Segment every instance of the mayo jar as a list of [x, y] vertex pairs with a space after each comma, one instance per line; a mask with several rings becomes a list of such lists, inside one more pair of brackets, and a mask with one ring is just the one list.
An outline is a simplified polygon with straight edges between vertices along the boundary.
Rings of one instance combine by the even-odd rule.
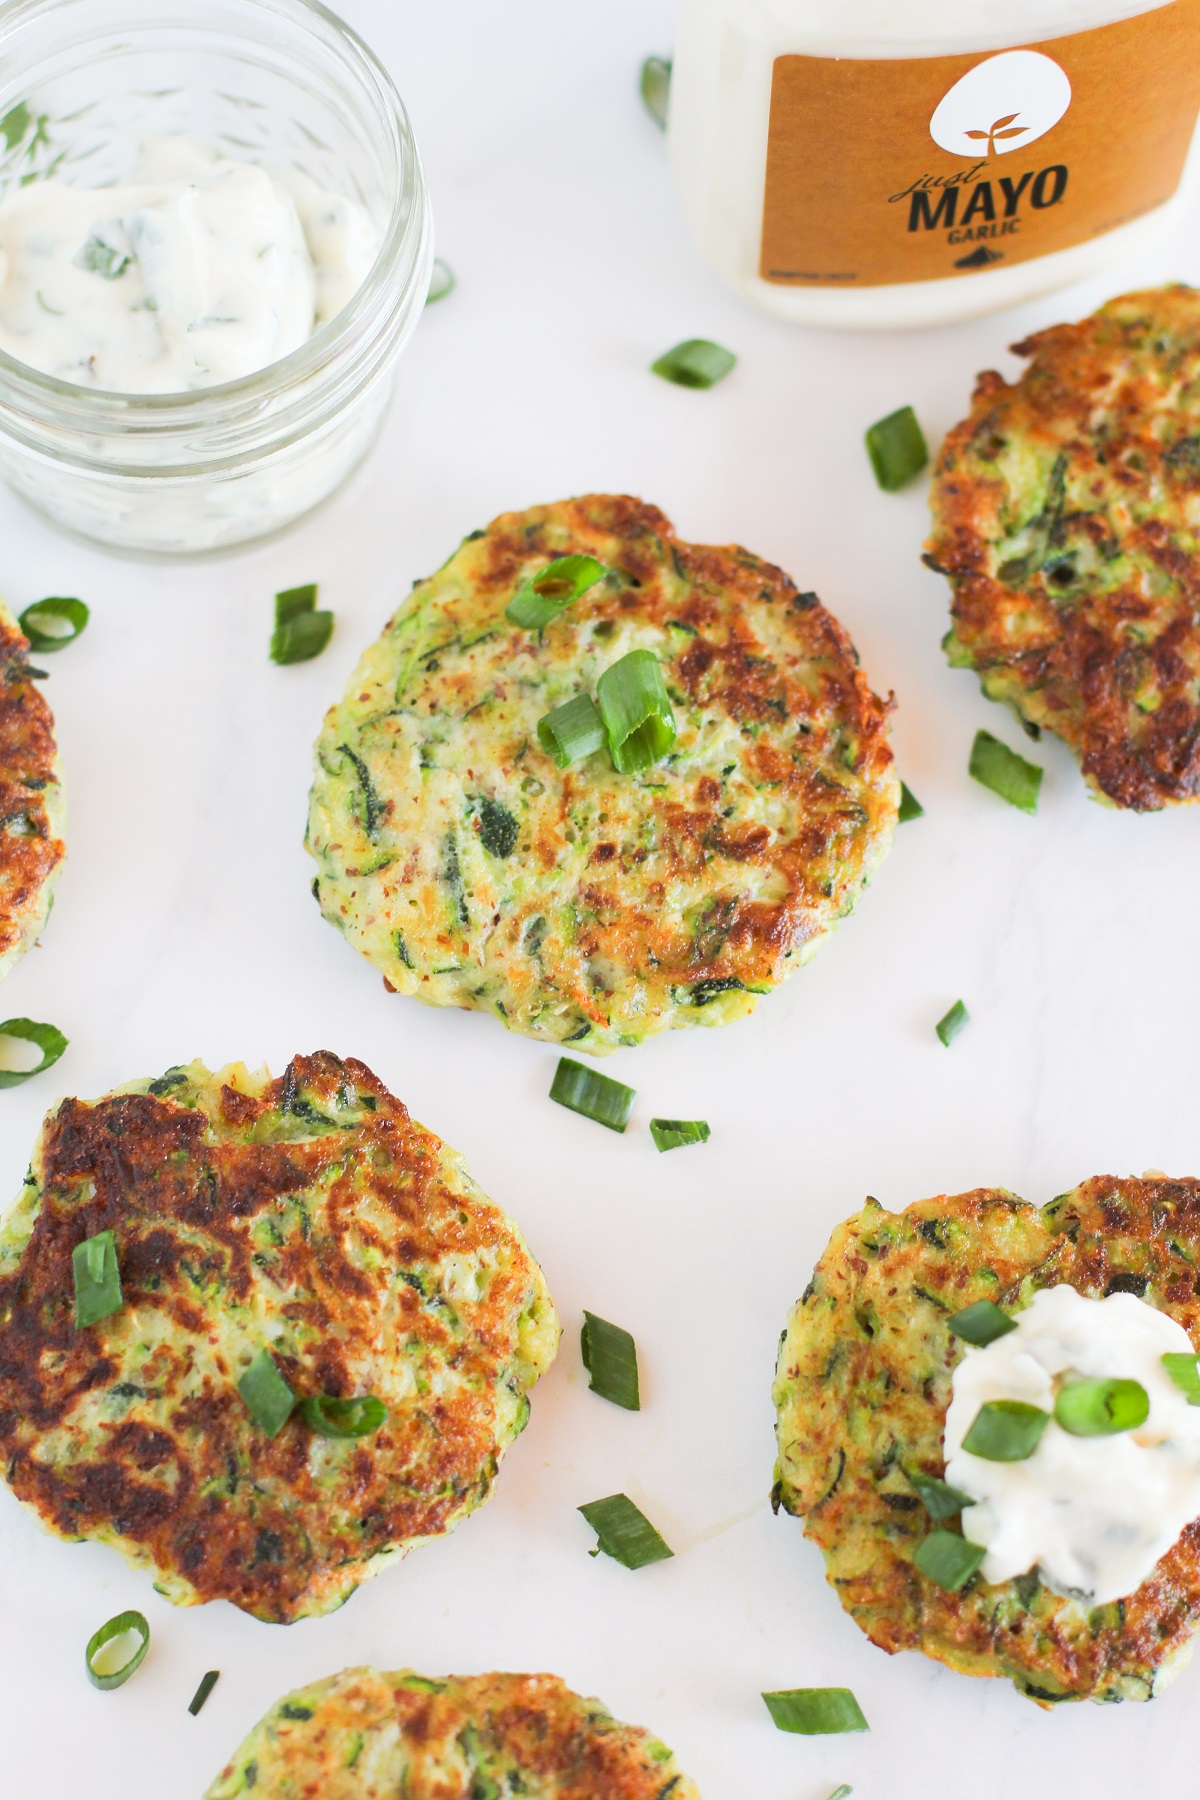
[[1200, 104], [1200, 0], [874, 0], [680, 0], [669, 122], [670, 157], [690, 228], [706, 261], [743, 296], [777, 316], [803, 323], [843, 327], [919, 326], [947, 322], [1017, 303], [1077, 280], [1141, 249], [1169, 227], [1184, 206], [1185, 172]]

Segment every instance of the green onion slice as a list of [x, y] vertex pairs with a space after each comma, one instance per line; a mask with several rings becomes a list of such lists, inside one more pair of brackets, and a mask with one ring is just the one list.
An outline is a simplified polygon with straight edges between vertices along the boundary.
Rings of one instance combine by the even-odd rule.
[[625, 1132], [635, 1097], [635, 1090], [565, 1057], [560, 1058], [550, 1090], [550, 1098], [557, 1103], [616, 1132]]
[[978, 782], [1015, 807], [1029, 814], [1036, 813], [1043, 772], [1042, 768], [1029, 762], [987, 731], [979, 730], [976, 735], [969, 760], [969, 775]]
[[271, 1438], [277, 1437], [296, 1405], [296, 1396], [279, 1370], [269, 1350], [264, 1348], [257, 1353], [237, 1382], [238, 1390], [256, 1424]]
[[220, 1671], [216, 1670], [210, 1670], [204, 1674], [187, 1709], [193, 1717], [199, 1714], [219, 1679]]
[[1149, 1397], [1144, 1387], [1136, 1380], [1124, 1378], [1107, 1379], [1084, 1378], [1064, 1383], [1056, 1396], [1054, 1414], [1057, 1423], [1071, 1435], [1085, 1437], [1116, 1435], [1134, 1429], [1144, 1424], [1149, 1414]]
[[853, 1792], [851, 1784], [842, 1783], [829, 1795], [828, 1800], [848, 1800]]
[[866, 432], [866, 446], [878, 486], [886, 492], [900, 490], [927, 466], [929, 459], [927, 446], [921, 427], [911, 406], [905, 406], [874, 423]]
[[631, 1334], [585, 1310], [581, 1336], [582, 1358], [590, 1377], [589, 1389], [628, 1411], [640, 1411], [640, 1397], [636, 1345]]
[[590, 695], [580, 694], [554, 709], [538, 721], [537, 732], [541, 746], [555, 761], [559, 768], [564, 768], [602, 748], [606, 740], [604, 724], [599, 711]]
[[643, 60], [640, 75], [640, 94], [647, 111], [656, 124], [664, 131], [667, 126], [669, 98], [672, 73], [672, 60], [652, 55]]
[[313, 659], [321, 653], [329, 642], [333, 632], [334, 616], [330, 610], [300, 612], [275, 628], [271, 636], [269, 653], [272, 661], [281, 666], [294, 664]]
[[505, 616], [509, 622], [524, 629], [541, 630], [608, 574], [608, 568], [591, 555], [569, 555], [553, 560], [534, 576], [522, 582], [506, 609]]
[[108, 1229], [74, 1245], [72, 1256], [75, 1296], [75, 1323], [77, 1328], [85, 1328], [117, 1312], [123, 1304], [123, 1298], [114, 1230]]
[[676, 739], [676, 726], [659, 659], [648, 649], [635, 649], [621, 658], [600, 676], [597, 685], [597, 697], [615, 767], [622, 774], [638, 773], [650, 767], [669, 752]]
[[379, 1430], [387, 1421], [388, 1413], [384, 1402], [375, 1396], [364, 1396], [346, 1399], [321, 1394], [306, 1398], [301, 1403], [301, 1412], [307, 1424], [319, 1436], [336, 1439], [347, 1439], [365, 1437]]
[[309, 583], [275, 593], [275, 623], [277, 627], [285, 626], [302, 615], [314, 613], [318, 594], [318, 584]]
[[456, 287], [456, 276], [448, 264], [440, 257], [433, 260], [430, 283], [425, 305], [432, 305], [448, 296]]
[[29, 1070], [0, 1069], [0, 1088], [14, 1087], [43, 1072], [59, 1060], [68, 1046], [68, 1038], [53, 1025], [19, 1017], [10, 1019], [0, 1024], [0, 1039], [9, 1038], [33, 1043], [42, 1053], [42, 1060]]
[[763, 1699], [777, 1728], [786, 1732], [807, 1735], [822, 1735], [866, 1731], [870, 1727], [852, 1691], [844, 1688], [803, 1688], [762, 1694]]
[[1169, 1377], [1184, 1394], [1190, 1405], [1200, 1405], [1200, 1373], [1195, 1352], [1182, 1353], [1165, 1353], [1161, 1359], [1164, 1368]]
[[[98, 1689], [109, 1690], [121, 1687], [137, 1669], [145, 1657], [150, 1641], [150, 1627], [144, 1615], [135, 1609], [116, 1614], [97, 1630], [88, 1641], [85, 1656], [88, 1678]], [[129, 1652], [128, 1647], [117, 1642], [131, 1634], [136, 1635], [140, 1640], [136, 1648]], [[105, 1656], [105, 1648], [111, 1645], [116, 1646]]]
[[650, 1121], [650, 1130], [656, 1147], [660, 1153], [679, 1147], [685, 1147], [706, 1142], [711, 1135], [708, 1123], [702, 1120], [672, 1120], [655, 1118]]
[[964, 1450], [985, 1460], [997, 1462], [1021, 1462], [1033, 1454], [1050, 1420], [1050, 1414], [1029, 1403], [1011, 1400], [984, 1403], [961, 1443]]
[[968, 1022], [970, 1016], [964, 1002], [959, 998], [935, 1025], [935, 1033], [944, 1047], [948, 1047], [953, 1040]]
[[976, 1573], [986, 1553], [985, 1547], [972, 1543], [960, 1534], [944, 1529], [937, 1529], [921, 1540], [914, 1551], [913, 1560], [916, 1567], [928, 1578], [947, 1591], [956, 1592]]
[[19, 617], [20, 628], [34, 651], [47, 654], [59, 650], [77, 639], [87, 626], [90, 615], [88, 606], [78, 598], [64, 597], [50, 597], [29, 605]]
[[680, 342], [655, 360], [650, 367], [652, 372], [673, 384], [693, 389], [708, 390], [728, 375], [736, 365], [737, 358], [731, 351], [709, 340], [693, 339]]
[[902, 782], [898, 814], [898, 823], [909, 822], [923, 816], [925, 809], [912, 793], [906, 784]]
[[944, 1479], [916, 1472], [908, 1474], [908, 1479], [918, 1494], [930, 1518], [937, 1522], [952, 1516], [977, 1503], [973, 1497], [947, 1483]]
[[639, 1508], [623, 1494], [616, 1494], [597, 1501], [581, 1505], [578, 1509], [596, 1532], [598, 1541], [597, 1549], [590, 1553], [607, 1555], [631, 1570], [673, 1557], [673, 1553]]
[[997, 1305], [985, 1298], [951, 1315], [948, 1321], [950, 1331], [965, 1342], [977, 1347], [983, 1347], [1016, 1328], [1016, 1322]]

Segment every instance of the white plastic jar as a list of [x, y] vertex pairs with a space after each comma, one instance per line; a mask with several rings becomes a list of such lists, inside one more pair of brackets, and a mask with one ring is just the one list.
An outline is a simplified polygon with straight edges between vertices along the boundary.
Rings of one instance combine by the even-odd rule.
[[1018, 303], [1083, 277], [1135, 252], [1169, 228], [1185, 203], [1188, 161], [1200, 104], [1200, 0], [835, 0], [680, 0], [669, 122], [672, 166], [691, 230], [705, 259], [736, 291], [766, 311], [797, 322], [838, 327], [919, 326], [947, 322]]

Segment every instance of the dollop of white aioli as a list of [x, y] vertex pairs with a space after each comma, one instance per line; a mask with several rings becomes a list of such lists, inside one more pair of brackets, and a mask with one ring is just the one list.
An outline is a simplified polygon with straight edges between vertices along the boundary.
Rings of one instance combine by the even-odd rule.
[[183, 136], [146, 139], [130, 183], [87, 190], [52, 177], [15, 190], [0, 204], [0, 349], [34, 369], [73, 383], [121, 393], [167, 393], [207, 387], [258, 371], [299, 347], [350, 300], [374, 261], [380, 236], [364, 208], [343, 196], [327, 194], [298, 172], [275, 178], [260, 166], [229, 161], [212, 146]]
[[[987, 1582], [999, 1583], [1038, 1567], [1043, 1581], [1057, 1592], [1080, 1591], [1101, 1604], [1131, 1595], [1200, 1511], [1200, 1407], [1192, 1407], [1161, 1364], [1164, 1353], [1195, 1353], [1185, 1330], [1169, 1316], [1125, 1292], [1094, 1300], [1062, 1284], [1037, 1293], [1028, 1307], [1013, 1315], [1016, 1329], [980, 1348], [966, 1347], [955, 1372], [944, 1437], [947, 1482], [978, 1500], [961, 1514], [964, 1536], [988, 1550], [980, 1569]], [[1131, 1378], [1141, 1383], [1150, 1400], [1147, 1422], [1135, 1431], [1100, 1437], [1075, 1437], [1051, 1420], [1032, 1456], [1018, 1463], [989, 1462], [963, 1450], [962, 1441], [984, 1402], [1008, 1399], [1028, 1402], [1052, 1414], [1062, 1377]]]

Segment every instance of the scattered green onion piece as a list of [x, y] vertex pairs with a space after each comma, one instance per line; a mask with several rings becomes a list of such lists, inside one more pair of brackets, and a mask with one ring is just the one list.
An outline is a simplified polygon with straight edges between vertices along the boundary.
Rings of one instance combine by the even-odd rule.
[[187, 1710], [192, 1716], [196, 1716], [201, 1711], [217, 1682], [221, 1672], [217, 1670], [210, 1670], [204, 1674], [190, 1703]]
[[647, 111], [656, 124], [663, 130], [667, 128], [669, 97], [672, 74], [672, 60], [652, 55], [643, 60], [640, 75], [640, 94]]
[[1025, 1460], [1033, 1454], [1050, 1420], [1050, 1414], [1027, 1402], [1003, 1400], [983, 1404], [962, 1442], [962, 1449], [982, 1459], [995, 1462], [1015, 1462]]
[[534, 576], [523, 581], [506, 608], [505, 616], [509, 622], [524, 629], [541, 630], [608, 574], [606, 566], [591, 555], [568, 555], [552, 561]]
[[[85, 1658], [88, 1677], [94, 1686], [103, 1690], [111, 1690], [122, 1686], [138, 1668], [146, 1655], [150, 1640], [150, 1627], [144, 1615], [137, 1610], [128, 1610], [112, 1617], [93, 1634], [86, 1647]], [[125, 1661], [110, 1669], [101, 1655], [106, 1646], [129, 1633], [136, 1633], [141, 1639], [139, 1646]], [[101, 1657], [101, 1667], [97, 1670], [96, 1661]]]
[[944, 1047], [948, 1047], [952, 1041], [969, 1021], [969, 1014], [963, 1001], [959, 998], [935, 1025], [935, 1033]]
[[660, 1153], [679, 1147], [685, 1147], [706, 1142], [711, 1135], [708, 1123], [702, 1120], [673, 1120], [656, 1118], [650, 1121], [650, 1131], [656, 1147]]
[[319, 1436], [335, 1439], [352, 1439], [372, 1435], [386, 1423], [388, 1415], [384, 1402], [375, 1396], [362, 1396], [345, 1400], [322, 1394], [308, 1397], [301, 1402], [301, 1412], [310, 1429]]
[[927, 1513], [932, 1520], [939, 1522], [977, 1504], [973, 1497], [947, 1483], [944, 1479], [930, 1476], [922, 1473], [912, 1473], [907, 1477], [921, 1499]]
[[456, 276], [448, 264], [442, 258], [435, 258], [432, 267], [430, 284], [426, 299], [426, 306], [435, 304], [449, 295], [456, 287]]
[[673, 1553], [639, 1508], [623, 1494], [616, 1494], [600, 1500], [582, 1505], [578, 1509], [596, 1532], [599, 1545], [592, 1555], [605, 1554], [631, 1570], [673, 1557]]
[[68, 1046], [68, 1039], [53, 1025], [19, 1017], [10, 1019], [0, 1024], [0, 1039], [8, 1038], [31, 1042], [42, 1051], [42, 1060], [29, 1070], [0, 1069], [0, 1088], [16, 1086], [43, 1072], [58, 1061]]
[[842, 1783], [834, 1790], [828, 1798], [828, 1800], [848, 1800], [853, 1792], [851, 1784]]
[[275, 623], [277, 627], [284, 626], [300, 616], [313, 613], [318, 595], [318, 585], [313, 582], [275, 593]]
[[110, 1228], [74, 1245], [72, 1256], [75, 1297], [75, 1324], [77, 1329], [86, 1328], [117, 1312], [123, 1304], [122, 1290], [114, 1232]]
[[550, 1098], [557, 1103], [616, 1132], [625, 1132], [635, 1097], [635, 1090], [565, 1057], [559, 1060], [550, 1091]]
[[604, 723], [591, 695], [580, 694], [551, 711], [538, 722], [537, 731], [541, 746], [555, 761], [559, 768], [564, 768], [602, 748], [606, 740]]
[[1146, 1422], [1149, 1414], [1149, 1397], [1144, 1387], [1134, 1379], [1083, 1378], [1066, 1383], [1060, 1388], [1055, 1400], [1054, 1417], [1061, 1428], [1074, 1436], [1091, 1437], [1115, 1435], [1137, 1428]]
[[1015, 807], [1029, 814], [1036, 813], [1043, 772], [1042, 768], [1029, 762], [985, 730], [976, 733], [969, 761], [969, 775], [978, 782]]
[[1016, 1323], [1009, 1315], [991, 1301], [985, 1298], [951, 1315], [948, 1321], [950, 1331], [965, 1342], [977, 1347], [983, 1347], [1017, 1328]]
[[271, 1438], [277, 1437], [296, 1405], [296, 1396], [279, 1370], [269, 1350], [264, 1348], [257, 1353], [237, 1382], [238, 1390], [256, 1424]]
[[906, 784], [902, 782], [898, 814], [898, 823], [909, 822], [923, 816], [925, 809], [912, 793]]
[[1164, 1368], [1169, 1377], [1184, 1394], [1190, 1405], [1200, 1405], [1200, 1373], [1195, 1352], [1183, 1353], [1165, 1353], [1161, 1359]]
[[865, 1731], [870, 1728], [852, 1691], [842, 1688], [803, 1688], [762, 1694], [763, 1699], [777, 1728], [786, 1732], [805, 1735], [823, 1735]]
[[640, 1411], [640, 1399], [636, 1344], [631, 1334], [585, 1310], [581, 1341], [583, 1363], [590, 1376], [589, 1389], [627, 1411]]
[[90, 615], [88, 606], [77, 598], [51, 597], [32, 604], [20, 615], [19, 624], [32, 649], [39, 653], [49, 653], [59, 650], [77, 639], [87, 626]]
[[693, 339], [680, 342], [651, 363], [651, 371], [663, 379], [686, 388], [704, 390], [709, 389], [728, 375], [736, 365], [737, 358], [731, 351], [709, 340]]
[[929, 1579], [948, 1592], [956, 1592], [976, 1573], [986, 1553], [985, 1547], [972, 1543], [960, 1534], [944, 1529], [937, 1529], [927, 1535], [916, 1547], [913, 1557], [914, 1565]]
[[926, 467], [929, 461], [928, 450], [922, 429], [911, 406], [905, 406], [877, 421], [866, 432], [866, 446], [878, 486], [886, 492], [895, 492], [902, 488]]
[[638, 773], [650, 767], [668, 753], [676, 739], [676, 726], [659, 659], [649, 649], [635, 649], [604, 671], [597, 683], [597, 698], [615, 768], [622, 774]]
[[285, 666], [311, 660], [320, 654], [331, 640], [334, 624], [333, 611], [303, 611], [275, 628], [270, 641], [270, 659], [278, 665]]

